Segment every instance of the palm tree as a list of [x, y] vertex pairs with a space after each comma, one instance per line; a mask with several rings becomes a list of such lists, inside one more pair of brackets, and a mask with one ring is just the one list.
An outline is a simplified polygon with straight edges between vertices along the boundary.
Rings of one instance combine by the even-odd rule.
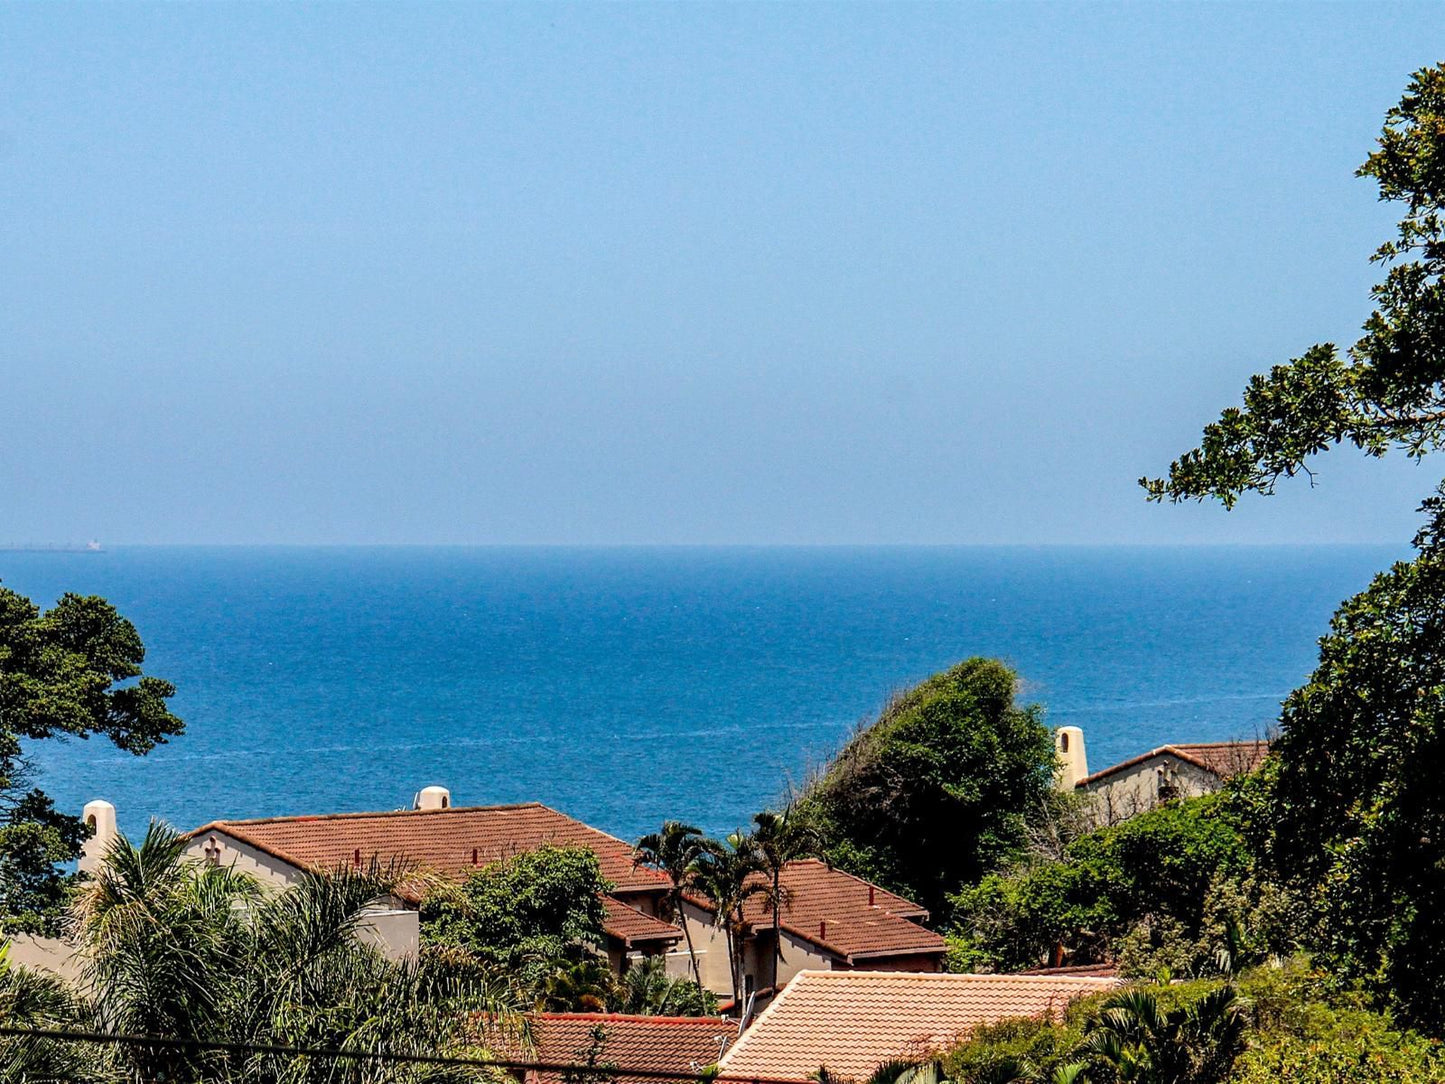
[[698, 860], [706, 849], [706, 842], [699, 828], [674, 820], [665, 820], [659, 833], [645, 835], [637, 841], [635, 863], [648, 865], [666, 874], [672, 882], [666, 898], [673, 920], [682, 926], [694, 980], [701, 986], [700, 971], [683, 904], [684, 893], [694, 886]]
[[715, 909], [715, 922], [723, 927], [728, 950], [734, 1007], [741, 1009], [743, 956], [747, 927], [743, 907], [750, 898], [767, 892], [767, 880], [758, 876], [766, 870], [761, 855], [751, 836], [740, 831], [732, 834], [724, 841], [709, 841], [697, 860], [694, 883], [711, 901]]
[[638, 1015], [687, 1016], [709, 1016], [717, 1014], [716, 997], [691, 980], [668, 975], [664, 961], [660, 956], [651, 956], [630, 966], [618, 985], [618, 1011]]
[[[184, 855], [184, 840], [164, 825], [152, 824], [139, 848], [119, 836], [77, 902], [75, 925], [100, 1027], [107, 1030], [212, 1042], [293, 1045], [371, 1054], [434, 1054], [467, 1049], [476, 1042], [471, 1023], [481, 1014], [504, 1029], [517, 1020], [511, 999], [487, 976], [424, 954], [419, 961], [391, 961], [361, 936], [368, 908], [412, 874], [397, 866], [308, 874], [280, 891], [268, 892], [251, 877], [234, 869], [197, 863]], [[123, 1078], [137, 1083], [242, 1081], [350, 1084], [487, 1080], [482, 1070], [413, 1066], [356, 1058], [298, 1058], [276, 1054], [123, 1046], [109, 1054]]]
[[781, 909], [791, 903], [791, 895], [781, 884], [781, 872], [790, 861], [822, 855], [825, 843], [821, 834], [796, 804], [789, 804], [781, 812], [763, 811], [754, 816], [753, 840], [769, 880], [769, 890], [764, 901], [772, 912], [772, 936], [773, 948], [770, 987], [776, 990], [779, 966], [782, 959], [780, 933]]
[[1242, 1050], [1251, 1005], [1228, 983], [1173, 1011], [1162, 1011], [1155, 996], [1142, 991], [1128, 991], [1106, 1001], [1075, 1054], [1082, 1062], [1106, 1065], [1118, 1079], [1144, 1084], [1208, 1084], [1223, 1079]]
[[[8, 1027], [44, 1030], [91, 1029], [89, 1015], [80, 1000], [56, 977], [16, 965], [8, 959], [9, 944], [0, 944], [0, 1023]], [[103, 1068], [93, 1050], [83, 1044], [36, 1036], [13, 1036], [0, 1037], [0, 1084], [30, 1084], [39, 1080], [56, 1084], [91, 1084], [106, 1079]]]

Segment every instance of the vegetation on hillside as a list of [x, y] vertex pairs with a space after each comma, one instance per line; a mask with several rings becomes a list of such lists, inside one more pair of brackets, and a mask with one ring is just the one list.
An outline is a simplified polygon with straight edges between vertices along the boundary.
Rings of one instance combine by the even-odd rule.
[[948, 894], [992, 871], [1024, 848], [1027, 819], [1053, 802], [1053, 740], [1036, 707], [1016, 705], [1017, 675], [997, 660], [971, 658], [895, 697], [872, 724], [860, 731], [804, 793], [797, 804], [820, 833], [826, 856], [832, 864], [917, 900], [938, 916], [945, 909]]

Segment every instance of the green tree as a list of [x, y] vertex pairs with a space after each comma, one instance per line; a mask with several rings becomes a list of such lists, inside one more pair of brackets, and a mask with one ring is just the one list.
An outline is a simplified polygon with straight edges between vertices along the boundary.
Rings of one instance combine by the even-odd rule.
[[[1337, 612], [1310, 681], [1286, 701], [1259, 822], [1273, 866], [1310, 905], [1315, 919], [1309, 943], [1347, 976], [1366, 978], [1394, 997], [1409, 1019], [1438, 1033], [1445, 1025], [1445, 995], [1439, 987], [1445, 892], [1445, 809], [1434, 782], [1445, 769], [1445, 677], [1439, 660], [1445, 594], [1442, 495], [1422, 506], [1430, 521], [1417, 539], [1418, 557], [1395, 566]], [[1372, 258], [1389, 270], [1371, 292], [1375, 306], [1347, 357], [1325, 343], [1249, 382], [1242, 406], [1227, 410], [1205, 430], [1199, 447], [1175, 460], [1164, 479], [1142, 480], [1152, 500], [1218, 499], [1230, 506], [1244, 492], [1270, 493], [1281, 478], [1309, 471], [1312, 456], [1344, 443], [1378, 457], [1394, 447], [1418, 458], [1441, 447], [1445, 423], [1445, 63], [1415, 72], [1399, 104], [1388, 111], [1378, 147], [1358, 172], [1375, 180], [1381, 199], [1402, 207], [1396, 234]]]
[[1045, 963], [1085, 963], [1117, 960], [1122, 952], [1147, 973], [1165, 962], [1174, 973], [1214, 972], [1219, 949], [1226, 946], [1229, 922], [1246, 921], [1261, 908], [1262, 891], [1253, 880], [1253, 856], [1243, 834], [1232, 791], [1169, 803], [1112, 826], [1096, 829], [1068, 843], [1060, 860], [1027, 861], [1009, 870], [991, 874], [951, 897], [956, 958], [960, 970], [1029, 968]]
[[1344, 442], [1376, 457], [1395, 447], [1417, 458], [1440, 448], [1445, 432], [1445, 271], [1445, 67], [1445, 63], [1416, 71], [1399, 104], [1388, 111], [1379, 146], [1357, 172], [1376, 181], [1381, 199], [1404, 205], [1395, 238], [1380, 246], [1371, 259], [1390, 268], [1371, 293], [1376, 306], [1346, 358], [1330, 342], [1312, 346], [1299, 357], [1250, 379], [1240, 407], [1227, 409], [1205, 429], [1200, 446], [1177, 459], [1164, 479], [1140, 479], [1151, 499], [1176, 501], [1213, 498], [1231, 506], [1243, 492], [1272, 493], [1279, 479], [1310, 472], [1310, 458]]
[[712, 1016], [718, 1013], [717, 997], [693, 980], [668, 975], [663, 957], [653, 956], [631, 965], [618, 984], [618, 995], [615, 1007], [618, 1012], [639, 1015], [683, 1016]]
[[1439, 779], [1445, 767], [1445, 517], [1445, 496], [1426, 502], [1432, 519], [1416, 540], [1421, 550], [1414, 561], [1398, 563], [1342, 607], [1320, 645], [1319, 664], [1308, 682], [1285, 701], [1262, 826], [1272, 867], [1309, 902], [1314, 919], [1308, 942], [1329, 965], [1348, 977], [1367, 980], [1395, 999], [1410, 1021], [1438, 1032], [1445, 1023], [1445, 995], [1438, 978], [1445, 959], [1445, 801]]
[[[91, 1030], [92, 1018], [83, 1002], [57, 978], [12, 964], [8, 958], [8, 946], [0, 946], [0, 1026], [41, 1030]], [[100, 1084], [109, 1078], [104, 1065], [94, 1048], [57, 1039], [25, 1036], [4, 1036], [0, 1038], [0, 1084], [32, 1084], [37, 1081], [52, 1084]]]
[[510, 855], [472, 874], [461, 886], [445, 886], [430, 893], [422, 908], [422, 932], [425, 942], [463, 948], [484, 962], [498, 966], [518, 977], [526, 988], [535, 989], [554, 972], [588, 960], [604, 943], [605, 908], [601, 897], [613, 887], [602, 875], [596, 854], [584, 847], [548, 845]]
[[723, 928], [729, 958], [733, 1005], [740, 1010], [743, 987], [743, 956], [748, 928], [743, 912], [747, 901], [768, 891], [763, 860], [751, 836], [741, 832], [735, 832], [724, 841], [710, 841], [697, 863], [696, 886], [712, 903], [715, 909], [715, 923]]
[[776, 989], [779, 964], [782, 958], [780, 931], [782, 909], [791, 902], [787, 890], [781, 883], [782, 870], [790, 862], [819, 855], [825, 852], [826, 842], [821, 833], [809, 820], [805, 811], [794, 803], [779, 811], [763, 811], [755, 815], [752, 841], [768, 881], [768, 889], [764, 901], [772, 916], [772, 939], [773, 949], [769, 987]]
[[1036, 707], [1015, 705], [1016, 674], [998, 661], [973, 657], [895, 697], [872, 724], [859, 732], [799, 799], [801, 810], [823, 835], [828, 859], [839, 867], [912, 897], [941, 916], [948, 893], [982, 876], [1019, 852], [1023, 844], [1028, 811], [1042, 808], [1051, 796], [1055, 759], [1052, 738]]
[[[121, 836], [108, 848], [104, 862], [78, 896], [76, 930], [85, 963], [85, 988], [93, 995], [95, 1019], [101, 1030], [211, 1042], [286, 1045], [398, 1055], [467, 1054], [476, 1046], [469, 1023], [479, 1015], [515, 1029], [517, 1017], [507, 991], [474, 970], [454, 967], [445, 956], [424, 955], [416, 962], [389, 960], [359, 935], [374, 901], [386, 898], [411, 871], [395, 866], [308, 874], [281, 891], [268, 891], [243, 872], [188, 860], [181, 837], [154, 823], [138, 848]], [[262, 1052], [210, 1051], [118, 1044], [106, 1049], [112, 1068], [126, 1081], [288, 1084], [457, 1084], [501, 1080], [492, 1070], [341, 1058], [302, 1058]]]
[[684, 912], [683, 895], [693, 887], [699, 859], [706, 849], [706, 842], [699, 828], [674, 820], [666, 820], [659, 831], [643, 836], [636, 844], [636, 863], [658, 869], [669, 877], [671, 884], [667, 897], [668, 918], [680, 925], [683, 931], [694, 981], [700, 985], [701, 979], [696, 953]]
[[1155, 994], [1141, 990], [1127, 991], [1105, 1002], [1098, 1017], [1091, 1022], [1076, 1053], [1087, 1074], [1095, 1079], [1127, 1081], [1137, 1084], [1217, 1084], [1224, 1080], [1244, 1048], [1250, 1005], [1227, 983], [1173, 1010], [1164, 1010]]
[[46, 612], [18, 593], [0, 586], [0, 930], [58, 933], [71, 881], [58, 867], [78, 856], [86, 830], [77, 818], [58, 812], [40, 790], [25, 790], [24, 743], [60, 736], [104, 736], [126, 752], [141, 755], [183, 730], [182, 721], [168, 711], [167, 700], [176, 692], [170, 683], [142, 673], [145, 650], [136, 628], [103, 599], [66, 594]]

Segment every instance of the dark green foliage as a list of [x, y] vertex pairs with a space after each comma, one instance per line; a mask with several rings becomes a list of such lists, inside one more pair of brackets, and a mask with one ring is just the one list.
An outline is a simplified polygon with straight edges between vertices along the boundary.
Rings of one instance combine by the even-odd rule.
[[617, 992], [610, 1006], [614, 1011], [637, 1015], [686, 1016], [713, 1016], [718, 1014], [718, 1001], [716, 996], [690, 979], [671, 977], [666, 974], [665, 963], [661, 957], [652, 957], [632, 965], [617, 985]]
[[464, 948], [483, 962], [505, 967], [533, 989], [559, 967], [581, 963], [591, 956], [590, 950], [603, 946], [605, 911], [601, 896], [612, 888], [601, 873], [596, 855], [586, 848], [550, 845], [511, 855], [478, 871], [459, 887], [440, 889], [431, 894], [422, 909], [423, 939], [429, 943]]
[[1144, 960], [1154, 959], [1148, 948], [1172, 949], [1184, 958], [1169, 961], [1174, 969], [1195, 972], [1212, 968], [1227, 919], [1241, 916], [1216, 913], [1210, 906], [1230, 899], [1223, 886], [1234, 886], [1244, 898], [1252, 863], [1229, 794], [1220, 794], [1171, 803], [1116, 825], [1092, 831], [1068, 843], [1060, 861], [1034, 860], [1007, 872], [990, 875], [953, 896], [955, 968], [963, 970], [1026, 968], [1050, 961], [1078, 963], [1116, 959], [1127, 943]]
[[176, 691], [168, 682], [141, 674], [145, 651], [137, 630], [103, 599], [67, 594], [46, 612], [23, 596], [0, 586], [0, 930], [56, 933], [70, 881], [56, 866], [77, 857], [86, 831], [77, 818], [56, 812], [47, 797], [37, 791], [23, 792], [23, 743], [58, 736], [85, 738], [101, 734], [129, 753], [143, 754], [183, 730], [183, 722], [168, 711], [166, 702]]
[[1336, 980], [1296, 965], [1282, 968], [1259, 969], [1247, 977], [1246, 987], [1255, 1004], [1255, 1025], [1246, 1049], [1230, 1079], [1237, 1084], [1349, 1084], [1364, 1081], [1376, 1084], [1438, 1084], [1445, 1079], [1445, 1056], [1439, 1042], [1398, 1027], [1388, 1014], [1372, 1010], [1360, 994], [1341, 990]]
[[1320, 647], [1319, 665], [1308, 682], [1286, 700], [1261, 825], [1274, 870], [1309, 903], [1314, 919], [1310, 946], [1344, 976], [1369, 980], [1393, 998], [1411, 1021], [1438, 1033], [1445, 1021], [1445, 858], [1445, 651], [1445, 497], [1426, 502], [1432, 519], [1416, 540], [1421, 552], [1415, 561], [1398, 563], [1340, 609]]
[[1056, 1071], [1070, 1065], [1072, 1056], [1083, 1037], [1080, 1015], [1074, 1007], [1062, 1019], [1014, 1019], [978, 1028], [970, 1033], [969, 1041], [948, 1053], [943, 1062], [947, 1078], [962, 1084], [1009, 1084], [1034, 1080], [1049, 1081]]
[[1299, 357], [1249, 381], [1242, 407], [1229, 409], [1205, 429], [1200, 446], [1172, 463], [1166, 479], [1140, 480], [1152, 500], [1216, 499], [1230, 506], [1243, 492], [1271, 493], [1279, 478], [1309, 471], [1307, 460], [1335, 445], [1348, 443], [1375, 457], [1396, 446], [1416, 458], [1441, 447], [1445, 434], [1445, 135], [1445, 63], [1416, 72], [1401, 101], [1387, 115], [1379, 146], [1358, 172], [1377, 181], [1381, 199], [1404, 204], [1395, 239], [1380, 246], [1372, 259], [1390, 267], [1384, 281], [1371, 290], [1376, 307], [1346, 360], [1331, 343], [1312, 346]]
[[903, 893], [939, 913], [949, 892], [977, 879], [1020, 851], [1027, 816], [1049, 800], [1055, 763], [1052, 739], [1036, 708], [1015, 705], [1016, 674], [997, 661], [974, 657], [896, 697], [875, 722], [855, 736], [799, 801], [800, 808], [824, 838], [827, 858], [839, 867]]
[[76, 857], [86, 836], [86, 828], [78, 818], [57, 812], [50, 798], [38, 790], [31, 790], [9, 805], [0, 818], [0, 931], [53, 934], [62, 926], [77, 876], [61, 872], [57, 867]]
[[1094, 1082], [1127, 1081], [1136, 1084], [1217, 1084], [1225, 1078], [1243, 1049], [1251, 1004], [1226, 983], [1173, 1008], [1162, 1005], [1160, 997], [1144, 989], [1128, 990], [1107, 1000], [1086, 1027], [1084, 1038], [1071, 1057]]

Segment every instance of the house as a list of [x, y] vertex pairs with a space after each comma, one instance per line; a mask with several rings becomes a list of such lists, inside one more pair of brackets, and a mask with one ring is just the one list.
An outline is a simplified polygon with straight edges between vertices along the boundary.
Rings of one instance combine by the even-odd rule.
[[[422, 791], [413, 810], [213, 821], [187, 834], [187, 854], [205, 862], [237, 866], [271, 884], [286, 885], [307, 871], [351, 866], [361, 868], [373, 861], [407, 860], [430, 872], [458, 881], [501, 858], [549, 844], [586, 847], [597, 856], [603, 876], [615, 887], [604, 897], [606, 952], [615, 970], [624, 971], [630, 958], [663, 953], [683, 937], [681, 929], [657, 916], [671, 883], [665, 875], [635, 864], [631, 845], [539, 803], [455, 808], [446, 789], [434, 786]], [[402, 885], [395, 899], [380, 901], [368, 917], [372, 937], [389, 953], [400, 956], [416, 953], [422, 887]]]
[[[749, 897], [742, 910], [746, 928], [742, 957], [742, 986], [744, 994], [767, 996], [804, 970], [938, 971], [947, 947], [941, 935], [923, 926], [929, 912], [911, 901], [812, 858], [787, 863], [779, 877], [784, 900], [779, 923], [780, 956], [774, 968], [773, 914], [761, 896]], [[684, 896], [682, 916], [698, 954], [703, 985], [720, 994], [731, 992], [731, 973], [724, 930], [717, 924], [713, 902], [694, 893]], [[675, 949], [669, 965], [686, 964], [685, 950], [679, 962]]]
[[[682, 1076], [695, 1075], [716, 1064], [737, 1036], [738, 1022], [724, 1018], [648, 1016], [599, 1013], [540, 1013], [529, 1016], [531, 1049], [509, 1051], [514, 1058], [537, 1063], [542, 1068], [527, 1070], [521, 1075], [525, 1084], [562, 1084], [565, 1066], [585, 1066], [595, 1053], [595, 1063], [650, 1073], [676, 1073]], [[611, 1078], [618, 1084], [653, 1084], [654, 1076], [635, 1076], [624, 1071]], [[600, 1027], [601, 1044], [594, 1039]]]
[[1056, 778], [1058, 789], [1089, 794], [1096, 818], [1103, 823], [1114, 823], [1176, 798], [1195, 797], [1216, 791], [1230, 778], [1258, 770], [1269, 751], [1269, 743], [1264, 740], [1173, 744], [1158, 747], [1091, 775], [1088, 770], [1082, 729], [1064, 726], [1055, 731], [1055, 747], [1060, 769]]
[[[681, 920], [696, 950], [703, 986], [726, 996], [733, 990], [726, 940], [709, 899], [691, 894], [671, 921], [666, 901], [672, 884], [665, 874], [638, 864], [632, 845], [538, 803], [456, 808], [445, 788], [430, 787], [419, 794], [413, 810], [213, 821], [187, 834], [187, 852], [200, 861], [237, 866], [273, 884], [286, 885], [306, 871], [402, 859], [456, 881], [501, 858], [548, 844], [584, 846], [597, 855], [603, 876], [615, 886], [605, 898], [606, 955], [618, 974], [638, 957], [661, 955], [671, 976], [691, 976]], [[776, 973], [779, 985], [802, 969], [938, 970], [946, 947], [941, 936], [921, 925], [928, 913], [910, 901], [814, 860], [789, 863], [780, 876], [786, 899], [780, 924], [782, 958]], [[367, 934], [392, 956], [414, 955], [418, 946], [421, 888], [402, 886], [394, 899], [380, 900], [368, 916]], [[756, 897], [745, 906], [747, 929], [743, 949], [743, 986], [749, 994], [773, 983], [772, 916]]]
[[862, 1081], [885, 1062], [896, 1059], [922, 1059], [953, 1044], [977, 1027], [1010, 1018], [1058, 1015], [1075, 999], [1118, 989], [1117, 978], [1056, 974], [996, 975], [806, 971], [799, 973], [725, 1053], [719, 1065], [719, 1081], [807, 1082], [823, 1066], [837, 1079]]

